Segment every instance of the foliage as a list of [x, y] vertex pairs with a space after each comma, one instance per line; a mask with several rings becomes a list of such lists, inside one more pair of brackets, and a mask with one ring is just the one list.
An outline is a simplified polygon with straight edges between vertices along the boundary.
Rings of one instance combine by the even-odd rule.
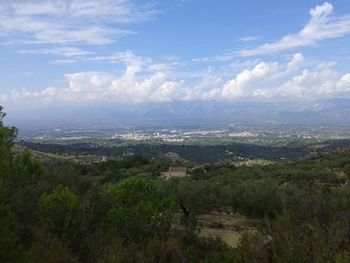
[[1, 178], [7, 175], [9, 171], [12, 154], [10, 149], [14, 142], [14, 140], [17, 134], [17, 132], [16, 128], [12, 127], [8, 127], [4, 126], [3, 122], [3, 118], [7, 115], [2, 111], [3, 109], [0, 105], [0, 178]]
[[169, 231], [172, 217], [177, 207], [175, 199], [170, 197], [160, 199], [157, 192], [157, 186], [154, 182], [146, 180], [142, 178], [124, 180], [119, 184], [111, 186], [108, 188], [107, 192], [110, 197], [112, 202], [112, 206], [107, 215], [109, 227], [127, 240], [130, 240], [138, 243], [146, 240], [158, 233], [162, 237]]
[[79, 210], [79, 200], [77, 196], [67, 187], [63, 186], [58, 186], [50, 193], [44, 193], [39, 200], [39, 217], [41, 225], [45, 228], [46, 231], [53, 234], [62, 239], [67, 238], [73, 229], [74, 220]]
[[0, 262], [24, 262], [26, 258], [26, 255], [19, 243], [17, 238], [15, 226], [15, 218], [9, 207], [6, 205], [5, 192], [4, 186], [2, 181], [0, 181], [0, 241]]
[[[298, 160], [300, 156], [310, 152], [300, 145], [274, 147], [236, 144], [232, 145], [152, 145], [146, 144], [112, 147], [89, 147], [85, 144], [58, 145], [34, 145], [39, 149], [64, 153], [108, 155], [114, 157], [105, 162], [79, 163], [75, 160], [47, 158], [41, 161], [28, 150], [13, 151], [16, 129], [3, 125], [4, 114], [0, 108], [0, 262], [7, 262], [206, 262], [331, 262], [338, 263], [349, 262], [350, 249], [350, 150], [343, 150], [330, 154], [324, 154], [347, 144], [343, 141], [329, 142], [322, 152], [312, 158], [288, 162], [278, 162], [265, 165], [237, 165], [223, 162], [198, 166], [189, 169], [191, 176], [164, 180], [158, 177], [167, 167], [167, 162], [150, 159], [160, 153], [177, 152], [189, 160], [210, 162], [221, 160], [223, 152], [228, 150], [243, 156], [267, 157], [276, 161], [282, 156]], [[196, 216], [214, 211], [236, 213], [255, 218], [260, 224], [253, 230], [245, 231], [236, 248], [230, 248], [220, 240], [199, 237], [197, 232], [201, 222], [196, 223]], [[179, 215], [182, 211], [185, 224], [180, 224]]]

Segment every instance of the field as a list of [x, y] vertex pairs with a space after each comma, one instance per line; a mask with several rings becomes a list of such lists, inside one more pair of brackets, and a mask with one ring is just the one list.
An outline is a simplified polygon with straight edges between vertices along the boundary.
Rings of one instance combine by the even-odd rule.
[[239, 242], [243, 232], [248, 231], [254, 231], [259, 223], [260, 221], [256, 219], [252, 219], [236, 214], [230, 214], [223, 212], [222, 213], [216, 212], [205, 214], [201, 214], [197, 216], [199, 232], [199, 235], [203, 237], [218, 238], [225, 242], [228, 246], [232, 247], [236, 247]]

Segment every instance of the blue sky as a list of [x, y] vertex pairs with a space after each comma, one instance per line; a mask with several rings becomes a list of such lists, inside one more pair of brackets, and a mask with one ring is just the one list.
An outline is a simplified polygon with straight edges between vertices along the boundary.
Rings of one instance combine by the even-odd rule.
[[105, 0], [98, 1], [88, 0], [14, 0], [0, 2], [0, 54], [2, 65], [0, 69], [0, 103], [8, 108], [44, 107], [50, 105], [93, 105], [97, 103], [108, 104], [203, 100], [278, 100], [309, 101], [326, 98], [350, 98], [350, 5], [348, 0], [325, 1], [273, 1], [247, 0], [243, 1], [221, 0], [182, 0], [161, 1]]

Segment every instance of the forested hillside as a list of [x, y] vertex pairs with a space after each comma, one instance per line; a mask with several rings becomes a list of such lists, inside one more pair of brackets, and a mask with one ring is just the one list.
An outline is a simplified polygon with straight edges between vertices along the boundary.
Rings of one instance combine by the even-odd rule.
[[[0, 262], [191, 262], [350, 262], [350, 150], [343, 150], [302, 160], [264, 165], [235, 165], [231, 163], [218, 163], [189, 167], [189, 175], [182, 178], [161, 179], [160, 174], [168, 168], [168, 164], [142, 155], [130, 154], [103, 162], [83, 163], [61, 158], [47, 158], [39, 159], [26, 148], [15, 149], [16, 129], [4, 126], [3, 121], [5, 114], [0, 110]], [[231, 245], [220, 239], [201, 236], [202, 218], [213, 213], [218, 216], [211, 228], [225, 231], [224, 218], [242, 218], [255, 224], [248, 227], [240, 225], [237, 229], [241, 236], [237, 244]]]
[[260, 144], [237, 143], [239, 142], [208, 144], [198, 144], [194, 143], [180, 144], [173, 144], [153, 142], [143, 143], [122, 143], [118, 146], [102, 145], [90, 142], [51, 143], [36, 141], [24, 141], [19, 143], [23, 146], [36, 151], [64, 155], [77, 155], [116, 156], [126, 154], [140, 154], [148, 158], [160, 159], [164, 161], [173, 161], [167, 155], [175, 155], [184, 162], [188, 164], [202, 164], [222, 162], [228, 162], [251, 159], [261, 159], [273, 161], [285, 161], [305, 159], [305, 158], [334, 152], [343, 149], [348, 149], [350, 146], [350, 140], [344, 139], [342, 140], [326, 140], [310, 142], [296, 142], [258, 145]]

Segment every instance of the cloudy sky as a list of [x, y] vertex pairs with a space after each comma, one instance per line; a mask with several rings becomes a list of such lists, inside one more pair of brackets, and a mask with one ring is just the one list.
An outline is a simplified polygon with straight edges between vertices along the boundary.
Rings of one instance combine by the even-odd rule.
[[97, 103], [115, 104], [126, 103], [155, 103], [171, 101], [233, 101], [237, 100], [308, 101], [327, 98], [350, 98], [350, 0], [316, 1], [245, 0], [240, 1], [224, 0], [160, 0], [146, 1], [136, 0], [13, 0], [0, 2], [0, 105], [4, 105], [9, 110], [17, 108], [42, 107], [49, 105], [93, 105]]

